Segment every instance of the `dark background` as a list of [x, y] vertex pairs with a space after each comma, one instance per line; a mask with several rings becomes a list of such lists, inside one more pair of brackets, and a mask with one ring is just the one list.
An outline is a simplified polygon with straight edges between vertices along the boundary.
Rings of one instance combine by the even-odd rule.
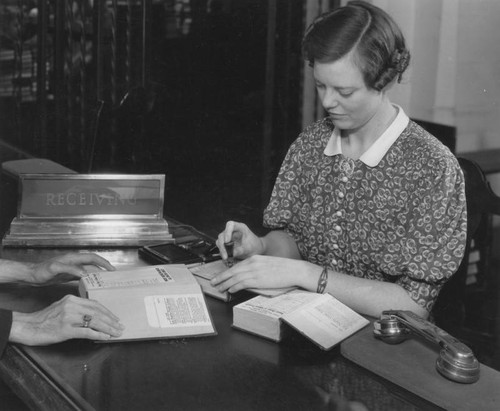
[[[16, 147], [16, 157], [31, 156], [48, 158], [81, 173], [160, 173], [166, 175], [165, 214], [215, 236], [229, 219], [246, 222], [257, 232], [262, 233], [261, 220], [279, 166], [288, 146], [297, 136], [301, 127], [301, 95], [303, 63], [300, 54], [300, 43], [304, 26], [305, 2], [282, 0], [194, 0], [180, 13], [176, 8], [179, 2], [154, 0], [145, 29], [147, 40], [145, 47], [140, 41], [141, 10], [138, 6], [130, 12], [121, 2], [112, 18], [116, 20], [116, 29], [106, 31], [110, 10], [104, 12], [104, 58], [115, 53], [118, 64], [104, 61], [102, 79], [96, 77], [96, 46], [90, 47], [91, 34], [87, 34], [87, 60], [84, 66], [75, 63], [69, 78], [66, 65], [57, 70], [57, 47], [48, 52], [48, 58], [55, 56], [54, 68], [49, 74], [46, 104], [3, 94], [0, 98], [0, 140]], [[49, 21], [48, 47], [57, 43], [57, 23], [53, 29]], [[72, 50], [82, 46], [82, 34], [73, 27]], [[72, 11], [73, 19], [83, 17], [94, 24], [92, 35], [97, 30], [89, 8], [83, 15]], [[25, 38], [36, 34], [36, 27], [29, 26], [24, 16]], [[23, 42], [22, 47], [26, 50], [29, 41], [37, 42], [34, 36]], [[111, 71], [116, 76], [107, 83], [103, 80]], [[96, 101], [104, 101], [98, 118]], [[63, 63], [69, 58], [66, 50], [59, 58]], [[16, 47], [3, 39], [2, 48]], [[1, 61], [5, 73], [11, 63]], [[96, 93], [96, 84], [100, 81], [105, 85]], [[128, 53], [132, 56], [130, 60], [119, 60]], [[26, 60], [22, 70], [28, 70], [30, 62]], [[140, 61], [142, 50], [146, 54], [145, 62]], [[11, 156], [4, 149], [3, 161]], [[65, 9], [59, 12], [66, 17], [70, 11]], [[130, 65], [129, 79], [123, 78]], [[60, 47], [65, 47], [67, 42], [64, 37]], [[72, 55], [75, 62], [82, 56]], [[114, 95], [108, 90], [112, 87], [116, 90]], [[146, 68], [141, 79], [143, 63]]]

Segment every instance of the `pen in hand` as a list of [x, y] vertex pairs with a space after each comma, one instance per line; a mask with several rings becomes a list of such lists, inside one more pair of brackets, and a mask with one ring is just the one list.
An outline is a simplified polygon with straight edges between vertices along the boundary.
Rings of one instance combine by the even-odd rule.
[[225, 242], [224, 245], [225, 248], [228, 256], [226, 262], [225, 261], [226, 266], [230, 268], [231, 267], [234, 265], [234, 258], [233, 253], [234, 245], [234, 241], [229, 241], [231, 242]]

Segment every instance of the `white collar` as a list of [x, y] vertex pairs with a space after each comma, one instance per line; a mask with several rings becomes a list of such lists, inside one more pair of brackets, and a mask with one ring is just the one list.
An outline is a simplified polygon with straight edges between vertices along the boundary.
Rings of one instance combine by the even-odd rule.
[[[377, 166], [381, 160], [403, 131], [407, 126], [409, 122], [409, 118], [401, 107], [397, 105], [393, 105], [398, 109], [398, 113], [395, 119], [379, 138], [362, 155], [359, 160], [371, 167]], [[333, 156], [342, 153], [341, 146], [341, 142], [340, 129], [334, 128], [331, 136], [324, 150], [324, 154], [328, 156]]]

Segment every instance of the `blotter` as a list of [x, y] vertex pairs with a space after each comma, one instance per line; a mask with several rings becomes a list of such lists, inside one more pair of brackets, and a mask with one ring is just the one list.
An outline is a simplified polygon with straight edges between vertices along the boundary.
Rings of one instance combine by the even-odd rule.
[[395, 345], [388, 344], [378, 339], [373, 336], [373, 327], [368, 327], [344, 341], [341, 345], [341, 352], [344, 357], [401, 387], [425, 399], [438, 406], [448, 410], [500, 410], [500, 373], [482, 364], [481, 365], [479, 380], [472, 384], [463, 384], [451, 381], [443, 377], [437, 372], [435, 364], [439, 354], [439, 349], [419, 338], [412, 338]]

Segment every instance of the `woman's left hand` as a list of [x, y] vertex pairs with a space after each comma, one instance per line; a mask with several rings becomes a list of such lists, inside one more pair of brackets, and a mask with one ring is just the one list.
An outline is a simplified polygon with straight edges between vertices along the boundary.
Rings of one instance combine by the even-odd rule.
[[275, 288], [281, 288], [295, 286], [303, 286], [307, 271], [314, 265], [305, 261], [271, 256], [255, 255], [236, 264], [231, 268], [219, 274], [211, 280], [211, 285], [215, 287], [221, 292], [227, 291], [233, 293], [244, 289]]

